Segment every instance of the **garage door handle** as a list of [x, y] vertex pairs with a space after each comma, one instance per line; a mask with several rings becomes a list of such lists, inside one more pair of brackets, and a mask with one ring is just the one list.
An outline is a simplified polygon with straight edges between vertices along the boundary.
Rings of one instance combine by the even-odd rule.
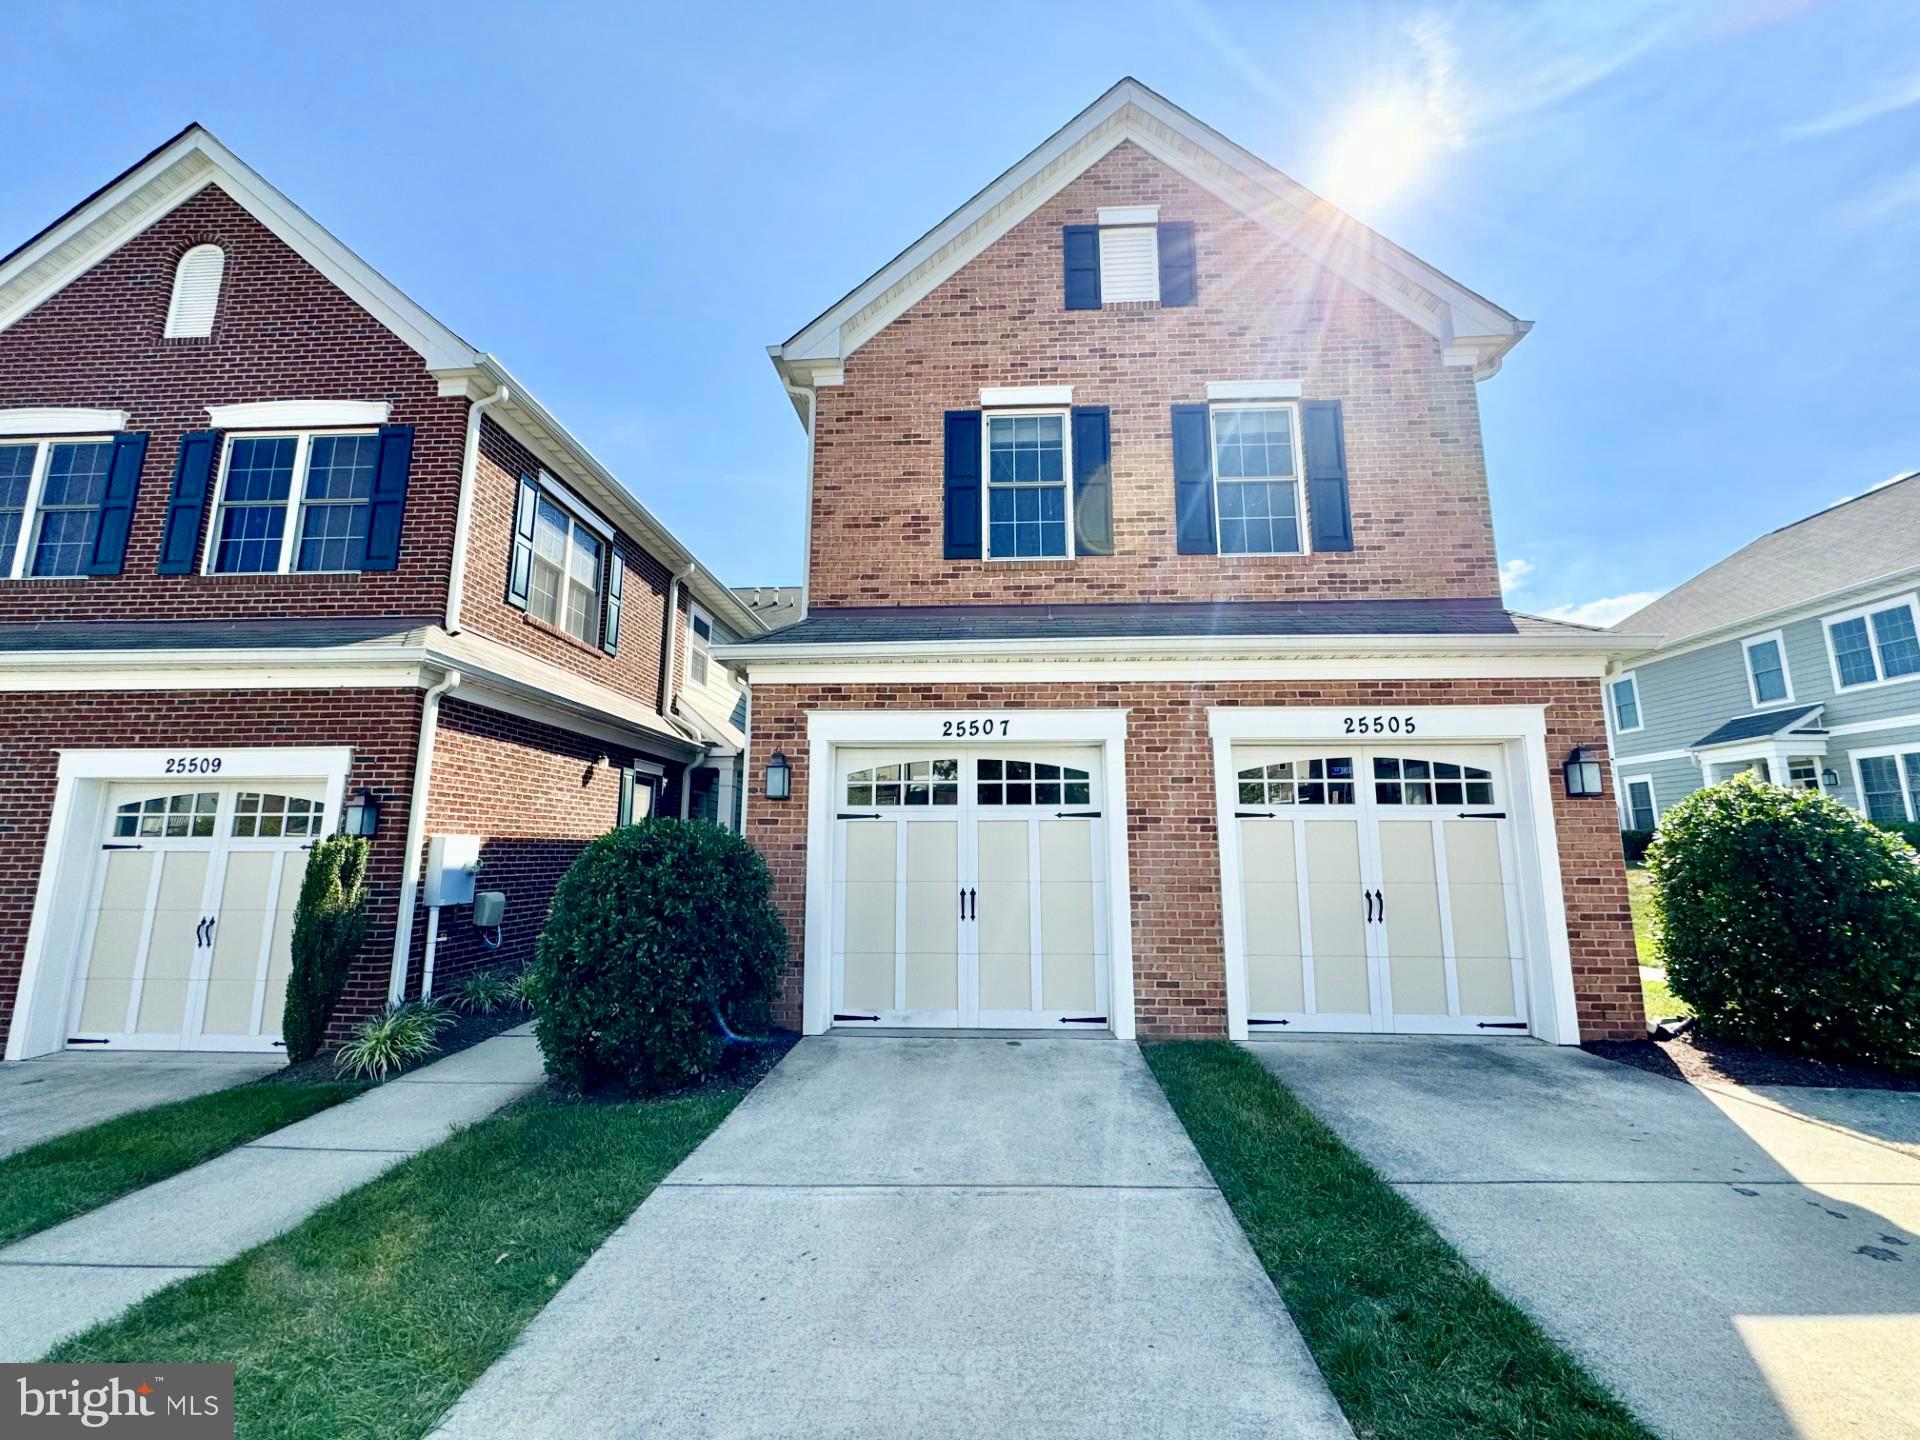
[[1384, 923], [1385, 917], [1385, 903], [1384, 890], [1377, 890], [1375, 894], [1377, 905], [1377, 920]]
[[1069, 812], [1056, 812], [1056, 818], [1100, 818], [1101, 812], [1094, 810], [1089, 811]]
[[1505, 812], [1460, 812], [1457, 817], [1463, 819], [1480, 819], [1499, 820], [1507, 818]]
[[1367, 923], [1372, 923], [1373, 919], [1373, 892], [1370, 890], [1365, 890], [1362, 894], [1366, 897], [1367, 913], [1366, 917]]
[[971, 912], [968, 918], [977, 920], [977, 892], [973, 889], [969, 887], [967, 894], [971, 907]]

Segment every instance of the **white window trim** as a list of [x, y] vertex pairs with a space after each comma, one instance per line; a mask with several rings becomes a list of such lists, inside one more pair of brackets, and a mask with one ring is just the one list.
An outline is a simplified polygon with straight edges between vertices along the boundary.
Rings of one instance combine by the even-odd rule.
[[982, 387], [978, 393], [982, 407], [1000, 409], [1015, 407], [1038, 407], [1057, 408], [1071, 405], [1074, 386], [1061, 385]]
[[1299, 380], [1240, 380], [1208, 382], [1206, 389], [1208, 402], [1221, 402], [1271, 400], [1277, 401], [1302, 399], [1303, 385]]
[[128, 421], [128, 412], [123, 410], [50, 407], [23, 407], [0, 410], [0, 437], [26, 439], [49, 437], [65, 438], [90, 435], [100, 431], [124, 431]]
[[1863, 817], [1868, 815], [1867, 797], [1864, 782], [1863, 761], [1876, 758], [1895, 758], [1900, 796], [1908, 824], [1920, 819], [1920, 815], [1916, 815], [1913, 795], [1908, 785], [1903, 757], [1909, 754], [1920, 754], [1920, 744], [1910, 743], [1903, 745], [1854, 750], [1849, 756], [1858, 811]]
[[[1211, 478], [1215, 552], [1222, 559], [1256, 559], [1303, 556], [1311, 553], [1311, 538], [1306, 502], [1301, 408], [1297, 401], [1280, 400], [1209, 402], [1207, 422], [1208, 461]], [[1237, 477], [1223, 482], [1218, 472], [1215, 445], [1215, 414], [1224, 411], [1261, 411], [1285, 409], [1291, 412], [1290, 429], [1294, 462], [1295, 520], [1300, 546], [1294, 550], [1230, 551], [1225, 550], [1219, 503], [1221, 484], [1242, 483]], [[1260, 483], [1276, 483], [1269, 480]]]
[[[1637, 733], [1645, 729], [1646, 720], [1644, 707], [1637, 686], [1637, 671], [1630, 670], [1606, 680], [1605, 708], [1607, 722], [1616, 735]], [[1624, 681], [1632, 690], [1637, 723], [1633, 727], [1620, 728], [1614, 697], [1614, 687]]]
[[1623, 799], [1625, 828], [1636, 828], [1632, 792], [1634, 785], [1645, 785], [1648, 791], [1649, 802], [1656, 828], [1660, 812], [1656, 785], [1651, 774], [1623, 775], [1620, 780], [1620, 789]]
[[389, 422], [391, 407], [387, 401], [355, 401], [308, 399], [207, 406], [211, 428], [222, 430], [294, 430], [312, 428], [378, 426]]
[[[711, 651], [714, 622], [710, 613], [697, 603], [689, 601], [687, 632], [688, 682], [711, 690], [715, 667], [720, 663], [713, 658]], [[697, 651], [706, 661], [706, 676], [702, 679], [695, 679], [693, 672], [693, 658]], [[694, 627], [695, 618], [705, 621], [709, 628], [709, 640], [701, 642]], [[726, 667], [718, 666], [724, 673]]]
[[553, 497], [558, 505], [569, 512], [573, 518], [610, 541], [615, 540], [615, 528], [592, 508], [580, 500], [545, 469], [540, 469], [538, 477], [538, 486], [542, 492]]
[[1157, 226], [1159, 219], [1159, 205], [1143, 205], [1126, 207], [1100, 207], [1096, 213], [1099, 227], [1134, 227]]
[[21, 525], [11, 555], [4, 558], [4, 568], [0, 568], [0, 578], [13, 579], [69, 580], [87, 578], [83, 576], [31, 576], [26, 573], [26, 560], [33, 550], [41, 517], [41, 503], [52, 450], [56, 445], [110, 444], [112, 435], [59, 434], [39, 437], [6, 436], [0, 443], [10, 446], [24, 444], [36, 445], [37, 449], [24, 502]]
[[[203, 576], [265, 574], [358, 574], [358, 569], [295, 571], [291, 567], [297, 549], [299, 524], [305, 507], [304, 490], [312, 441], [319, 436], [376, 436], [378, 431], [363, 429], [308, 431], [252, 431], [223, 435], [218, 476], [210, 515], [206, 523], [200, 572]], [[278, 439], [293, 438], [297, 443], [288, 497], [283, 506], [287, 512], [277, 564], [273, 570], [256, 572], [218, 572], [214, 567], [218, 535], [230, 468], [231, 451], [236, 440]]]
[[[1752, 707], [1755, 711], [1770, 707], [1795, 703], [1795, 693], [1783, 631], [1778, 629], [1744, 638], [1740, 643]], [[1757, 681], [1751, 661], [1751, 648], [1770, 641], [1775, 644], [1786, 692], [1782, 699], [1762, 701], [1757, 692]]]
[[[1070, 408], [1052, 405], [1044, 407], [1010, 407], [982, 410], [981, 447], [981, 546], [983, 559], [998, 564], [1059, 563], [1077, 558], [1073, 455], [1072, 417]], [[1062, 458], [1066, 549], [1063, 555], [1033, 556], [995, 556], [992, 552], [991, 525], [991, 425], [994, 420], [1024, 416], [1057, 416], [1062, 422]], [[1046, 488], [1035, 486], [1004, 486], [1005, 489]]]
[[[1885, 597], [1846, 611], [1822, 617], [1822, 628], [1826, 643], [1833, 689], [1836, 695], [1861, 693], [1873, 689], [1920, 680], [1920, 672], [1886, 678], [1882, 669], [1878, 639], [1870, 619], [1874, 613], [1905, 606], [1915, 624], [1916, 632], [1920, 632], [1920, 594], [1909, 592]], [[1833, 634], [1834, 626], [1854, 619], [1866, 620], [1870, 652], [1877, 677], [1874, 681], [1842, 686]]]
[[[564, 544], [559, 607], [553, 621], [535, 614], [533, 607], [533, 569], [538, 563], [537, 545], [530, 559], [525, 614], [538, 623], [558, 630], [579, 643], [598, 648], [606, 637], [608, 577], [611, 557], [616, 548], [613, 529], [590, 510], [575, 507], [578, 502], [543, 470], [539, 478], [535, 523], [537, 536], [539, 499], [549, 500], [566, 517], [569, 527]], [[566, 623], [568, 589], [574, 582], [572, 568], [573, 526], [598, 534], [601, 540], [601, 552], [593, 581], [592, 636], [577, 635]]]

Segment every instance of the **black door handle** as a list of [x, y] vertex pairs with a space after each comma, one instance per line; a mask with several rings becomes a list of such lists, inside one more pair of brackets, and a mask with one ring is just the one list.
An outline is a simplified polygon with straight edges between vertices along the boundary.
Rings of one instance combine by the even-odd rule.
[[1385, 918], [1385, 903], [1384, 889], [1375, 892], [1377, 900], [1378, 910], [1377, 918], [1380, 922], [1384, 922]]
[[205, 922], [206, 931], [205, 938], [202, 943], [209, 946], [212, 944], [214, 931], [217, 924], [217, 917], [209, 917]]
[[1367, 909], [1366, 920], [1369, 925], [1373, 920], [1373, 893], [1370, 889], [1362, 891], [1365, 897]]
[[970, 919], [977, 920], [977, 892], [970, 887], [967, 893], [971, 906], [971, 910]]
[[967, 892], [966, 887], [959, 887], [959, 919], [963, 921], [967, 919]]

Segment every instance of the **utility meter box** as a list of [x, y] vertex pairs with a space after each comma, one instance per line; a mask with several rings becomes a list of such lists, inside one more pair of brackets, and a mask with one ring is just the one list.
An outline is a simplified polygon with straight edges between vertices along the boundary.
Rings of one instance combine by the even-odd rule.
[[472, 921], [475, 926], [484, 929], [498, 928], [503, 922], [506, 899], [504, 892], [491, 890], [477, 893], [474, 898]]
[[425, 883], [425, 902], [429, 907], [468, 904], [474, 900], [476, 876], [479, 867], [482, 837], [473, 835], [437, 835], [430, 838]]

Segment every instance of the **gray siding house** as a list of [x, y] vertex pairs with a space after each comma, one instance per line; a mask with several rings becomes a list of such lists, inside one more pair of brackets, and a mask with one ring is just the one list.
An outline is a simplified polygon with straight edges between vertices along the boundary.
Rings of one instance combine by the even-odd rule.
[[1616, 625], [1621, 634], [1660, 635], [1659, 645], [1616, 664], [1606, 683], [1609, 741], [1623, 828], [1652, 828], [1663, 811], [1698, 788], [1750, 769], [1779, 784], [1822, 790], [1875, 819], [1920, 821], [1920, 504], [1919, 471], [1765, 535]]

